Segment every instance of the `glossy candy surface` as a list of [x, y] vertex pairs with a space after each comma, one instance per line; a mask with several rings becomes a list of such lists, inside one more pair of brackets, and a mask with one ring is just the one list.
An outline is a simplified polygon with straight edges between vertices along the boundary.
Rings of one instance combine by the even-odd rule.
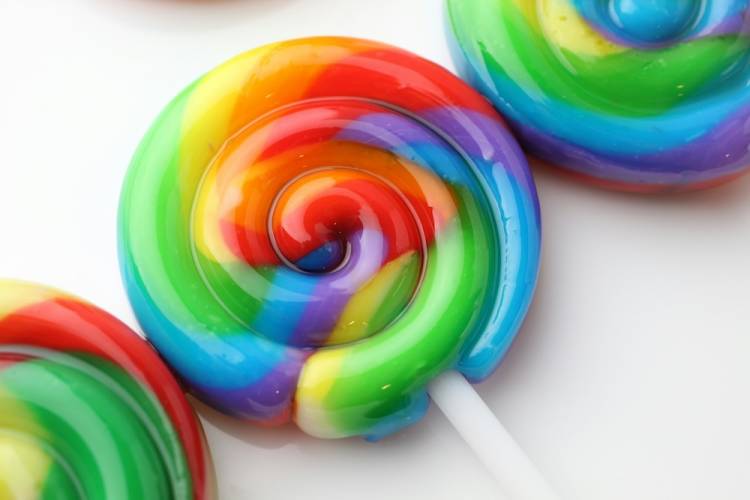
[[323, 437], [362, 435], [375, 439], [417, 421], [427, 409], [426, 383], [446, 369], [456, 367], [475, 382], [489, 376], [507, 350], [527, 310], [535, 284], [539, 254], [539, 212], [534, 186], [522, 153], [489, 103], [445, 69], [407, 52], [374, 42], [337, 38], [315, 38], [278, 43], [244, 53], [207, 74], [185, 90], [161, 114], [136, 153], [124, 187], [121, 208], [121, 264], [131, 302], [148, 337], [202, 400], [229, 414], [271, 425], [293, 420], [306, 432]]
[[126, 326], [108, 314], [92, 305], [57, 291], [31, 284], [0, 280], [0, 498], [5, 499], [176, 499], [213, 499], [213, 480], [210, 460], [199, 423], [176, 382], [152, 348]]
[[742, 0], [446, 0], [454, 55], [463, 76], [493, 101], [495, 105], [510, 121], [525, 149], [541, 159], [606, 186], [633, 191], [655, 191], [709, 187], [741, 175], [750, 163], [750, 1]]

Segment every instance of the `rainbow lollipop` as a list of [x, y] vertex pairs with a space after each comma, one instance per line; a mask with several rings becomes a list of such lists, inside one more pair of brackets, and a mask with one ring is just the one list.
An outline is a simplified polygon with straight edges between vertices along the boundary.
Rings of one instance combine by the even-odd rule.
[[125, 499], [213, 499], [213, 480], [210, 459], [199, 423], [174, 379], [149, 345], [116, 319], [94, 306], [60, 292], [31, 284], [0, 280], [0, 499], [50, 498]]
[[750, 159], [750, 4], [747, 0], [446, 0], [455, 58], [462, 72], [508, 118], [525, 148], [535, 156], [602, 185], [633, 191], [656, 191], [703, 188], [728, 181], [748, 170]]
[[303, 431], [322, 438], [361, 435], [376, 439], [418, 421], [428, 408], [427, 385], [446, 370], [455, 369], [474, 382], [489, 377], [511, 344], [531, 301], [539, 260], [539, 212], [534, 186], [523, 156], [498, 115], [486, 101], [445, 69], [407, 52], [375, 42], [337, 38], [313, 38], [273, 44], [239, 55], [193, 83], [168, 106], [147, 134], [133, 160], [122, 194], [120, 229], [122, 270], [131, 302], [149, 338], [200, 399], [228, 414], [268, 425], [293, 420]]

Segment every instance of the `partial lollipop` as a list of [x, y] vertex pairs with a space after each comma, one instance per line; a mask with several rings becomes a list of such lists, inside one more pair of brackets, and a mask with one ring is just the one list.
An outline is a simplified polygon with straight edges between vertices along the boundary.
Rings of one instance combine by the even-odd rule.
[[510, 122], [527, 151], [544, 160], [604, 186], [633, 191], [661, 191], [705, 188], [728, 181], [747, 171], [750, 163], [750, 3], [746, 0], [715, 0], [693, 1], [669, 0], [446, 0], [454, 57], [463, 76], [488, 97]]
[[200, 425], [173, 377], [150, 346], [118, 320], [92, 305], [58, 291], [32, 284], [0, 280], [0, 498], [15, 499], [41, 498], [106, 500], [131, 498], [160, 500], [171, 499], [197, 500], [214, 498], [213, 471]]
[[[534, 185], [521, 151], [490, 104], [445, 69], [403, 50], [370, 41], [339, 38], [311, 38], [273, 44], [239, 55], [193, 83], [166, 108], [146, 136], [132, 161], [122, 195], [120, 227], [122, 271], [131, 301], [146, 334], [201, 400], [230, 415], [270, 425], [293, 420], [306, 433], [328, 438], [362, 435], [375, 440], [421, 419], [428, 407], [427, 386], [446, 371], [456, 370], [475, 383], [489, 377], [507, 351], [527, 311], [536, 280], [539, 255], [539, 211]], [[462, 430], [485, 460], [501, 476], [515, 473], [502, 458], [516, 448], [503, 446], [487, 455], [493, 429], [465, 424]], [[491, 416], [483, 406], [457, 407], [454, 393], [471, 387], [454, 373], [435, 386], [445, 407]], [[523, 457], [508, 460], [526, 470], [518, 475], [536, 491], [546, 488]]]

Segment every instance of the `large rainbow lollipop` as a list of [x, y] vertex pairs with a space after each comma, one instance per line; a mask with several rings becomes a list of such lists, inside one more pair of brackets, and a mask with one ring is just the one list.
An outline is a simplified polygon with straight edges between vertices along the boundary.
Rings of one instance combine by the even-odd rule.
[[734, 178], [749, 169], [750, 154], [750, 1], [742, 0], [447, 0], [449, 24], [454, 38], [454, 55], [461, 71], [509, 119], [525, 148], [536, 156], [606, 186], [635, 191], [654, 191], [705, 188]]
[[353, 39], [315, 38], [272, 44], [240, 55], [200, 78], [166, 108], [144, 139], [132, 163], [121, 198], [121, 265], [131, 302], [149, 338], [200, 399], [231, 415], [273, 425], [292, 419], [306, 432], [319, 437], [384, 436], [420, 419], [428, 407], [426, 384], [453, 367], [474, 382], [489, 377], [512, 342], [531, 300], [539, 259], [539, 212], [534, 186], [521, 151], [490, 104], [445, 69], [409, 53], [380, 43]]
[[111, 499], [196, 500], [213, 498], [213, 478], [209, 456], [199, 424], [176, 382], [150, 346], [124, 325], [100, 309], [63, 293], [36, 285], [0, 280], [0, 499]]

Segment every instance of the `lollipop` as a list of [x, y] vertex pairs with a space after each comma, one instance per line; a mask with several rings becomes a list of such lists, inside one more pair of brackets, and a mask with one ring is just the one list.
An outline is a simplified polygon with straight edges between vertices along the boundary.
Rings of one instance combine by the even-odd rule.
[[213, 499], [211, 464], [200, 426], [176, 382], [150, 346], [120, 322], [100, 309], [57, 291], [25, 283], [0, 281], [0, 498], [171, 499]]
[[602, 185], [635, 192], [707, 188], [737, 177], [750, 166], [750, 38], [748, 34], [750, 3], [746, 0], [589, 0], [447, 0], [449, 24], [454, 37], [453, 52], [462, 72], [509, 120], [525, 148], [535, 156]]
[[374, 440], [419, 420], [428, 408], [427, 384], [451, 367], [475, 382], [488, 377], [506, 352], [527, 310], [535, 284], [539, 254], [539, 212], [534, 186], [521, 152], [490, 104], [443, 68], [407, 52], [371, 41], [335, 38], [313, 38], [273, 44], [240, 55], [200, 78], [168, 106], [147, 134], [133, 160], [122, 194], [120, 229], [122, 270], [131, 302], [149, 338], [199, 398], [229, 415], [271, 425], [293, 420], [304, 432], [324, 438], [363, 435]]

